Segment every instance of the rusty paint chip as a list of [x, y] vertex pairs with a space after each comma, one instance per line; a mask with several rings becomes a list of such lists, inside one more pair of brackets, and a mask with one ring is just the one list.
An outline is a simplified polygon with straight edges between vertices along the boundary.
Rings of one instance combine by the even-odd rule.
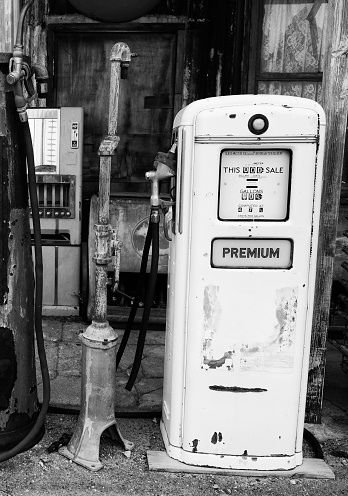
[[258, 388], [246, 388], [234, 386], [213, 385], [208, 388], [214, 391], [229, 392], [241, 393], [254, 392], [266, 392], [267, 390], [268, 389]]
[[193, 453], [197, 452], [197, 448], [199, 440], [198, 439], [194, 439], [192, 442], [192, 447], [193, 445], [192, 451]]

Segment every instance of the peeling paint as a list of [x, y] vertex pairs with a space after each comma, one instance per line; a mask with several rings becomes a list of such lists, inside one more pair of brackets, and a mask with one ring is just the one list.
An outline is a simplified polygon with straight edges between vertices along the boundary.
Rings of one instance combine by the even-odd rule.
[[211, 443], [214, 444], [221, 443], [223, 439], [222, 433], [220, 432], [214, 432], [214, 433], [211, 439]]
[[234, 386], [230, 386], [212, 385], [214, 386], [209, 386], [209, 389], [214, 391], [229, 392], [240, 393], [257, 392], [255, 393], [263, 392], [267, 392], [267, 389], [259, 388], [258, 387], [252, 388], [247, 388]]
[[298, 287], [287, 287], [275, 289], [273, 295], [268, 293], [258, 294], [258, 298], [254, 300], [254, 308], [252, 313], [248, 312], [241, 295], [233, 295], [232, 301], [229, 295], [221, 294], [218, 286], [209, 285], [204, 288], [203, 305], [203, 323], [202, 360], [201, 367], [207, 371], [218, 370], [224, 370], [230, 372], [283, 370], [290, 370], [293, 366], [297, 318], [298, 292]]
[[204, 327], [203, 350], [203, 354], [206, 359], [213, 359], [210, 353], [210, 349], [211, 345], [218, 323], [221, 310], [219, 303], [219, 287], [217, 286], [209, 285], [204, 288], [203, 313], [204, 311]]
[[218, 69], [216, 73], [216, 96], [221, 96], [222, 81], [223, 63], [223, 53], [219, 52], [217, 53], [218, 59]]
[[192, 452], [195, 453], [198, 451], [198, 444], [199, 440], [198, 439], [194, 439], [192, 442]]
[[182, 107], [185, 107], [188, 103], [190, 96], [190, 88], [191, 72], [192, 72], [191, 68], [191, 64], [188, 63], [185, 67], [183, 73], [183, 78], [182, 99]]

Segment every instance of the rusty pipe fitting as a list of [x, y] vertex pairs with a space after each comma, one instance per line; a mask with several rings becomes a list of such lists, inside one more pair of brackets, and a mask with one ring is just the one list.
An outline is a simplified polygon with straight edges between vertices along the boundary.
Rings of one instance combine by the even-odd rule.
[[35, 75], [37, 93], [39, 98], [45, 98], [45, 96], [48, 92], [48, 83], [49, 77], [47, 69], [42, 65], [36, 63], [31, 66], [32, 73]]

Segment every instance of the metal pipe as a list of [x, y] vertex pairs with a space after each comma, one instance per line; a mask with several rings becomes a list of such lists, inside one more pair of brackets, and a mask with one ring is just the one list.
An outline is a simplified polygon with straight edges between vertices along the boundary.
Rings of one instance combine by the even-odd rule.
[[109, 112], [108, 135], [103, 139], [98, 152], [100, 159], [99, 188], [98, 223], [94, 225], [96, 241], [96, 250], [93, 260], [96, 265], [95, 276], [95, 302], [94, 313], [91, 324], [80, 337], [82, 343], [81, 408], [77, 427], [73, 436], [67, 447], [60, 448], [59, 452], [63, 455], [77, 463], [93, 471], [101, 469], [102, 465], [99, 459], [99, 445], [100, 437], [104, 430], [108, 429], [113, 439], [118, 440], [127, 449], [132, 449], [133, 444], [123, 438], [120, 433], [114, 415], [116, 359], [116, 348], [118, 337], [117, 333], [109, 324], [107, 320], [107, 297], [108, 265], [111, 261], [110, 250], [112, 229], [109, 223], [109, 208], [111, 161], [120, 139], [116, 136], [118, 113], [118, 106], [121, 71], [121, 66], [129, 63], [131, 57], [129, 47], [123, 43], [118, 43], [112, 48], [111, 56], [110, 101]]
[[48, 82], [49, 76], [46, 68], [40, 64], [36, 64], [31, 65], [32, 72], [35, 76], [36, 84], [36, 88], [39, 98], [41, 98], [45, 96], [48, 92]]
[[34, 0], [28, 0], [28, 1], [23, 7], [21, 11], [18, 23], [18, 25], [16, 37], [16, 42], [15, 47], [18, 46], [22, 46], [23, 42], [23, 29], [24, 21], [26, 14], [28, 10], [34, 2]]
[[108, 265], [111, 261], [110, 252], [111, 233], [112, 229], [109, 223], [109, 205], [110, 189], [111, 161], [119, 142], [119, 138], [116, 134], [117, 128], [121, 71], [123, 67], [128, 67], [131, 60], [131, 54], [129, 46], [121, 42], [113, 45], [110, 56], [111, 65], [110, 88], [109, 117], [108, 124], [108, 135], [103, 139], [98, 152], [100, 159], [99, 190], [98, 217], [98, 223], [94, 227], [96, 238], [96, 252], [93, 259], [96, 264], [96, 272], [94, 320], [99, 323], [107, 323], [107, 277]]

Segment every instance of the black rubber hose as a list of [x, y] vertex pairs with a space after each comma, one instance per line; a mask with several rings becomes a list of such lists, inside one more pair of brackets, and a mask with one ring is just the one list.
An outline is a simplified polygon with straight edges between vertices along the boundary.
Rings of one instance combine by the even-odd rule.
[[130, 392], [133, 387], [138, 374], [142, 358], [143, 351], [145, 343], [147, 329], [156, 285], [158, 268], [159, 254], [159, 222], [151, 222], [152, 236], [152, 251], [151, 268], [144, 307], [140, 331], [139, 333], [136, 352], [130, 377], [125, 388]]
[[135, 317], [141, 298], [145, 282], [146, 272], [148, 260], [149, 252], [151, 244], [152, 238], [152, 232], [151, 223], [149, 223], [144, 245], [141, 264], [137, 288], [136, 292], [130, 312], [122, 339], [117, 353], [116, 364], [116, 370], [122, 358], [125, 349], [132, 329]]
[[28, 169], [28, 181], [34, 231], [35, 263], [35, 278], [36, 282], [35, 291], [35, 329], [38, 353], [40, 362], [43, 384], [43, 402], [39, 414], [33, 427], [26, 437], [21, 440], [16, 446], [9, 450], [0, 453], [0, 462], [5, 461], [30, 448], [43, 427], [50, 400], [50, 383], [47, 362], [44, 345], [44, 341], [42, 327], [42, 305], [43, 283], [43, 265], [41, 239], [40, 219], [38, 212], [38, 204], [36, 190], [35, 167], [33, 149], [30, 130], [28, 122], [22, 122]]
[[323, 451], [319, 442], [317, 439], [308, 429], [304, 428], [303, 434], [303, 438], [310, 444], [313, 449], [315, 456], [315, 458], [324, 459]]

